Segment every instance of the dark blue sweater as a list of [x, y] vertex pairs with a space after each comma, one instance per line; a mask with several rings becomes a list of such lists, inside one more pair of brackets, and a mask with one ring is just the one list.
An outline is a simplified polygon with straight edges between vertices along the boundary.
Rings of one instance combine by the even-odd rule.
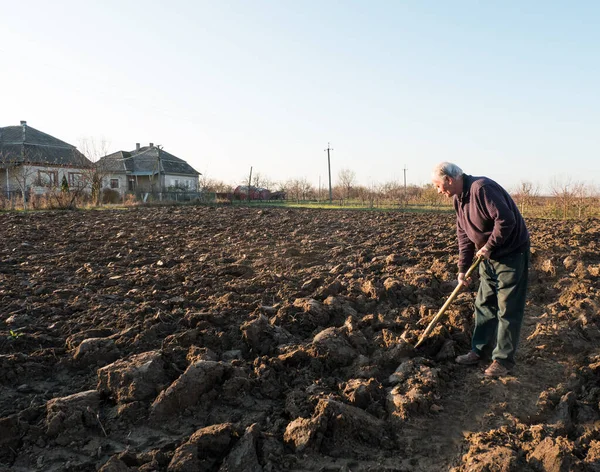
[[472, 176], [463, 174], [463, 193], [453, 196], [453, 202], [457, 217], [457, 233], [459, 249], [459, 272], [466, 272], [473, 259], [475, 252], [486, 244], [491, 252], [491, 258], [495, 259], [525, 248], [529, 243], [529, 235], [525, 222], [512, 198], [501, 186], [489, 178]]

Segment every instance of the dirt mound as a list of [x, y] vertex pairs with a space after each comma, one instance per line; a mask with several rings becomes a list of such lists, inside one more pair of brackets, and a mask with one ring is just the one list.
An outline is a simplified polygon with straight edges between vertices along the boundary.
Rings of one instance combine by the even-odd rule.
[[454, 356], [469, 350], [474, 292], [462, 291], [421, 349], [412, 346], [455, 287], [457, 252], [453, 216], [344, 211], [189, 207], [185, 208], [144, 208], [121, 211], [0, 214], [1, 253], [0, 276], [0, 469], [19, 471], [285, 471], [600, 471], [600, 355], [598, 219], [574, 223], [528, 220], [533, 246], [529, 295], [516, 375], [494, 381], [482, 376], [487, 363], [468, 369], [453, 363]]

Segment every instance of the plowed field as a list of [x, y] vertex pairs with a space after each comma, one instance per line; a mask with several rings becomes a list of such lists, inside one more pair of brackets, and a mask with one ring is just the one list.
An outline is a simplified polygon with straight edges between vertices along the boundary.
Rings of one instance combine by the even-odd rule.
[[453, 215], [240, 208], [166, 207], [113, 211], [2, 213], [0, 221], [0, 470], [25, 471], [482, 471], [600, 471], [600, 271], [600, 220], [569, 221], [527, 220], [533, 243], [526, 317], [514, 375], [498, 380], [482, 376], [489, 360], [471, 368], [455, 365], [454, 356], [469, 351], [474, 291], [462, 291], [423, 346], [415, 350], [414, 343], [455, 287], [457, 251]]

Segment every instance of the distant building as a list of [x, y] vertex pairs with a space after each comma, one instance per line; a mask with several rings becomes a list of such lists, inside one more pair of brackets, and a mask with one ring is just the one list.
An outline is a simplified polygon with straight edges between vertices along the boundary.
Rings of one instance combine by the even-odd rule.
[[150, 193], [159, 192], [165, 193], [182, 192], [199, 192], [199, 177], [200, 173], [193, 168], [185, 161], [163, 150], [151, 143], [147, 146], [141, 147], [138, 142], [134, 151], [119, 151], [99, 159], [98, 166], [103, 172], [103, 187], [115, 190], [122, 194], [128, 192], [146, 192]]
[[245, 185], [241, 185], [236, 187], [233, 193], [232, 198], [238, 200], [285, 200], [286, 196], [285, 192], [281, 191], [273, 192], [265, 188]]
[[7, 194], [36, 192], [43, 193], [48, 189], [61, 186], [64, 176], [70, 187], [84, 187], [86, 183], [86, 177], [92, 164], [76, 147], [30, 126], [25, 121], [21, 121], [19, 126], [0, 127], [0, 189]]

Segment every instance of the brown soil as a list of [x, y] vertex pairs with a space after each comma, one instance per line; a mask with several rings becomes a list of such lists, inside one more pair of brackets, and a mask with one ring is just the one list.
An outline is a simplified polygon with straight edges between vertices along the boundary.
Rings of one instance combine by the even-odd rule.
[[455, 365], [454, 356], [469, 350], [474, 292], [462, 292], [421, 349], [412, 346], [454, 287], [457, 256], [453, 215], [270, 209], [224, 208], [147, 208], [124, 211], [62, 212], [0, 215], [1, 254], [0, 271], [0, 470], [94, 471], [600, 471], [600, 331], [599, 327], [600, 221], [528, 221], [533, 245], [530, 291], [515, 375], [495, 381], [482, 376], [488, 361], [472, 368]]

